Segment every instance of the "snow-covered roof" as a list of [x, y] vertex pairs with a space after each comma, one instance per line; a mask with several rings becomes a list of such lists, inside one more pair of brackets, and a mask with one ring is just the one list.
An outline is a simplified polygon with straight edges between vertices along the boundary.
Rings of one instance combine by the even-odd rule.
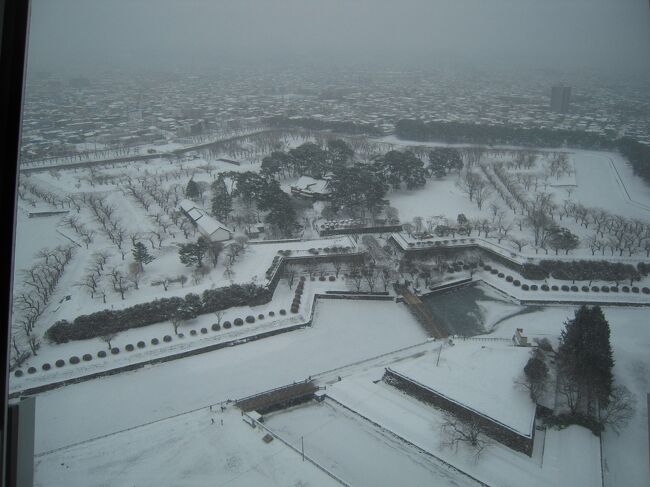
[[301, 176], [298, 180], [293, 186], [292, 184], [292, 189], [298, 190], [304, 192], [314, 193], [319, 194], [328, 194], [330, 191], [328, 187], [328, 181], [321, 179], [317, 179], [306, 176]]
[[530, 356], [530, 348], [512, 346], [507, 344], [493, 343], [478, 340], [456, 341], [454, 346], [445, 346], [441, 351], [439, 364], [436, 365], [438, 352], [390, 366], [392, 370], [419, 383], [452, 401], [462, 405], [496, 421], [524, 436], [531, 436], [536, 408], [527, 391], [514, 382], [519, 379]]
[[195, 203], [190, 200], [184, 199], [179, 204], [179, 208], [185, 212], [194, 222], [199, 228], [201, 232], [207, 235], [211, 235], [218, 230], [221, 229], [225, 230], [230, 233], [233, 233], [233, 230], [211, 216], [202, 208], [198, 207]]

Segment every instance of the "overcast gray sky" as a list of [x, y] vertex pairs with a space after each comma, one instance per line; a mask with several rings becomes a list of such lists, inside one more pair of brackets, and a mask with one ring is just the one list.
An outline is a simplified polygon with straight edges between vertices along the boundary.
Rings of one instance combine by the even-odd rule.
[[541, 67], [631, 69], [650, 67], [650, 9], [646, 0], [267, 0], [33, 0], [29, 60], [32, 67], [38, 69], [64, 69], [75, 74], [99, 68], [194, 68], [218, 66], [222, 62], [263, 63], [298, 62], [415, 64], [423, 61], [435, 65], [436, 59], [457, 59], [470, 62], [528, 64]]

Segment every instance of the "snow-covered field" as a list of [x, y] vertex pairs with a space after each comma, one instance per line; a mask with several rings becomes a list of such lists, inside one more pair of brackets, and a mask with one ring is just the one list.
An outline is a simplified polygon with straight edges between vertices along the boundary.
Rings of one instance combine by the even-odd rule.
[[185, 486], [232, 485], [251, 487], [326, 486], [339, 484], [309, 462], [303, 462], [298, 454], [278, 441], [267, 443], [261, 440], [265, 433], [244, 423], [238, 410], [231, 408], [222, 413], [217, 405], [211, 412], [207, 407], [197, 411], [136, 428], [128, 432], [109, 436], [36, 458], [35, 485], [40, 487], [73, 486], [103, 487], [110, 486]]
[[427, 340], [427, 335], [406, 309], [392, 302], [372, 301], [323, 300], [317, 303], [313, 327], [241, 345], [96, 380], [68, 386], [41, 394], [37, 397], [36, 438], [36, 453], [43, 452], [160, 419], [205, 405], [238, 398], [304, 379], [312, 375], [382, 354]]
[[264, 417], [265, 424], [274, 432], [300, 449], [302, 439], [305, 453], [328, 467], [339, 477], [353, 486], [371, 485], [379, 487], [436, 485], [441, 486], [475, 486], [480, 485], [468, 477], [452, 469], [433, 457], [427, 456], [414, 447], [331, 401], [326, 399], [321, 403], [311, 403]]

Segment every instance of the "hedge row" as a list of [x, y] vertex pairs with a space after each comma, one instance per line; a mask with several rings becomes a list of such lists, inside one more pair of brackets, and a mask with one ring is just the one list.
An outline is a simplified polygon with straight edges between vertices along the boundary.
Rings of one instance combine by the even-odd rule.
[[[615, 263], [604, 261], [593, 261], [585, 260], [568, 262], [555, 260], [542, 260], [538, 266], [547, 276], [540, 279], [545, 279], [549, 275], [557, 279], [566, 280], [577, 280], [584, 281], [599, 280], [610, 281], [637, 280], [640, 278], [640, 273], [633, 265], [621, 263]], [[530, 279], [536, 278], [524, 276]]]
[[140, 304], [120, 310], [103, 310], [92, 314], [79, 316], [72, 321], [62, 320], [55, 323], [47, 330], [46, 337], [54, 343], [63, 343], [73, 340], [80, 340], [98, 337], [105, 335], [169, 320], [178, 313], [182, 313], [186, 319], [190, 319], [200, 314], [209, 313], [237, 306], [256, 306], [270, 302], [272, 294], [268, 289], [251, 284], [241, 285], [236, 284], [227, 287], [205, 290], [201, 297], [191, 293], [183, 297], [164, 298]]

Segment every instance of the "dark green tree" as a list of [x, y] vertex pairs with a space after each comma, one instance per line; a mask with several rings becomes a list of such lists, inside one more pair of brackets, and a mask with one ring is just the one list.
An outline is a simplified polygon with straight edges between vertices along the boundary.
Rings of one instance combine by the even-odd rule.
[[558, 353], [560, 368], [565, 381], [574, 387], [581, 402], [586, 405], [587, 413], [593, 414], [596, 404], [600, 407], [606, 407], [612, 394], [614, 361], [610, 340], [610, 331], [609, 324], [599, 306], [589, 307], [583, 305], [576, 311], [573, 319], [567, 321], [561, 335]]
[[354, 155], [354, 151], [346, 141], [339, 139], [335, 139], [327, 141], [327, 151], [329, 159], [332, 165], [344, 165], [351, 160]]
[[292, 205], [291, 198], [285, 193], [281, 191], [277, 195], [265, 218], [266, 222], [277, 227], [284, 236], [291, 236], [294, 231], [299, 228], [296, 217], [296, 212]]
[[185, 196], [188, 198], [192, 199], [196, 198], [200, 196], [200, 193], [199, 188], [196, 182], [192, 179], [190, 179], [186, 187], [185, 192]]
[[291, 158], [287, 153], [279, 151], [273, 151], [270, 155], [263, 158], [261, 165], [261, 171], [262, 173], [271, 177], [275, 177], [280, 174], [285, 175], [288, 171], [292, 169], [292, 162]]
[[375, 171], [382, 174], [385, 178], [386, 182], [395, 190], [400, 189], [402, 182], [406, 185], [407, 189], [415, 189], [425, 186], [427, 173], [424, 167], [424, 163], [410, 151], [401, 152], [392, 150], [381, 156], [375, 158]]
[[209, 249], [209, 240], [202, 236], [198, 238], [196, 243], [181, 244], [179, 247], [179, 258], [182, 263], [188, 267], [194, 266], [201, 267], [203, 264], [203, 259], [206, 253]]
[[337, 211], [342, 207], [355, 214], [361, 211], [367, 210], [373, 212], [380, 208], [384, 203], [384, 197], [388, 189], [382, 177], [364, 166], [354, 166], [349, 168], [343, 167], [338, 167], [334, 169], [330, 183], [332, 208]]
[[328, 154], [317, 145], [311, 142], [307, 142], [289, 151], [289, 154], [293, 160], [293, 164], [299, 174], [311, 176], [317, 178], [321, 177], [330, 170], [330, 165], [328, 162]]
[[212, 185], [213, 195], [211, 203], [212, 214], [219, 220], [226, 222], [233, 208], [232, 197], [227, 190], [224, 179], [220, 177], [213, 182]]
[[430, 171], [434, 174], [441, 172], [445, 174], [451, 171], [458, 171], [462, 169], [463, 165], [462, 157], [458, 149], [446, 147], [440, 147], [432, 150], [429, 154]]
[[136, 242], [132, 249], [132, 253], [135, 261], [142, 267], [147, 264], [153, 261], [154, 257], [149, 253], [145, 245], [141, 242]]
[[555, 250], [556, 256], [559, 250], [564, 250], [567, 255], [569, 251], [578, 247], [579, 243], [579, 238], [569, 230], [563, 227], [555, 227], [549, 231], [548, 239], [548, 243], [551, 248]]

